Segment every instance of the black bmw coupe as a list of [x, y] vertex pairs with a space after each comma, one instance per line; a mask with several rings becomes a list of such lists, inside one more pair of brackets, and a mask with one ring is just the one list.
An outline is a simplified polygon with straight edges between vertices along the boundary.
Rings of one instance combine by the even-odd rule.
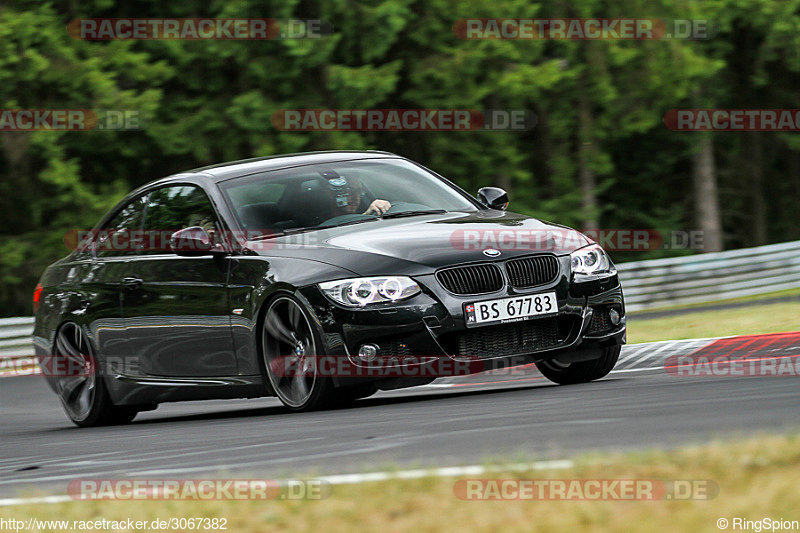
[[157, 180], [129, 194], [94, 229], [83, 234], [72, 254], [47, 268], [33, 297], [36, 314], [34, 341], [41, 368], [72, 422], [82, 426], [129, 422], [139, 413], [172, 401], [277, 396], [287, 408], [299, 411], [341, 405], [376, 392], [429, 383], [438, 377], [533, 363], [548, 379], [561, 384], [588, 382], [605, 376], [615, 366], [626, 332], [623, 296], [614, 265], [601, 247], [574, 230], [506, 211], [508, 198], [504, 190], [486, 186], [475, 198], [436, 173], [391, 152], [314, 152], [255, 159], [196, 169]]

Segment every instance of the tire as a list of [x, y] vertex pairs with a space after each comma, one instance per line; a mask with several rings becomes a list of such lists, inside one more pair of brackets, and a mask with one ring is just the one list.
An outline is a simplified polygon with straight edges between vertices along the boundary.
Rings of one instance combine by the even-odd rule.
[[54, 380], [55, 389], [64, 410], [72, 422], [80, 427], [126, 424], [132, 421], [139, 412], [135, 407], [117, 406], [111, 401], [103, 375], [98, 371], [99, 367], [91, 344], [79, 325], [72, 323], [67, 323], [62, 326], [56, 336], [55, 357], [61, 362], [53, 368], [61, 368], [55, 376], [47, 376]]
[[615, 346], [603, 350], [603, 354], [597, 359], [587, 361], [575, 362], [566, 365], [562, 365], [555, 361], [541, 361], [536, 363], [538, 370], [548, 379], [558, 384], [565, 385], [571, 384], [584, 383], [599, 379], [607, 375], [614, 367], [619, 357], [621, 346]]
[[287, 294], [283, 294], [271, 300], [266, 306], [262, 321], [261, 353], [265, 374], [277, 396], [287, 409], [297, 412], [309, 411], [333, 406], [335, 401], [335, 390], [330, 377], [319, 376], [319, 365], [317, 364], [318, 348], [323, 346], [309, 313], [301, 302], [296, 298]]

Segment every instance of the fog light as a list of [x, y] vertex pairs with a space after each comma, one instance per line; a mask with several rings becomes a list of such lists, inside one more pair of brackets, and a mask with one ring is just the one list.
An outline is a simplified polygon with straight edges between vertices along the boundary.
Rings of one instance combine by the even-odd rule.
[[617, 326], [620, 322], [620, 316], [619, 312], [615, 309], [610, 309], [609, 312], [609, 318], [612, 324]]
[[377, 356], [378, 346], [371, 344], [364, 344], [359, 348], [358, 355], [359, 359], [363, 361], [371, 361]]

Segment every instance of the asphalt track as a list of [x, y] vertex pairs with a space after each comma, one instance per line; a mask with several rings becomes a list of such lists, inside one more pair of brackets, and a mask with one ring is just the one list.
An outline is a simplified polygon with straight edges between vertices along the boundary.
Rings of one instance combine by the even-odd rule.
[[706, 442], [710, 439], [746, 436], [761, 431], [780, 432], [800, 430], [800, 388], [796, 372], [778, 376], [746, 376], [722, 369], [683, 372], [685, 360], [675, 357], [720, 350], [758, 362], [779, 360], [800, 367], [800, 332], [790, 335], [657, 343], [625, 346], [615, 371], [600, 381], [574, 386], [554, 386], [529, 366], [507, 373], [443, 379], [425, 387], [382, 393], [340, 410], [297, 414], [285, 412], [276, 399], [195, 402], [163, 405], [154, 412], [144, 413], [130, 426], [84, 429], [73, 427], [40, 376], [0, 378], [0, 498], [40, 494], [64, 494], [69, 480], [82, 479], [241, 477], [279, 478], [382, 470], [388, 466], [408, 468], [477, 464], [487, 460], [557, 460], [587, 450], [623, 450]]

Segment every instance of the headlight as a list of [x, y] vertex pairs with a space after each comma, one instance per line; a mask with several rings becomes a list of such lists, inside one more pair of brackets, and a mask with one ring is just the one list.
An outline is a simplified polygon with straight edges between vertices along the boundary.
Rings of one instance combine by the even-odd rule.
[[361, 307], [375, 303], [393, 302], [408, 298], [421, 292], [420, 287], [411, 279], [407, 277], [367, 277], [320, 283], [319, 286], [326, 295], [334, 301], [343, 305], [351, 307]]
[[614, 273], [616, 270], [605, 251], [598, 244], [592, 244], [571, 253], [571, 270], [577, 280], [580, 281], [581, 276], [591, 276], [597, 274]]

